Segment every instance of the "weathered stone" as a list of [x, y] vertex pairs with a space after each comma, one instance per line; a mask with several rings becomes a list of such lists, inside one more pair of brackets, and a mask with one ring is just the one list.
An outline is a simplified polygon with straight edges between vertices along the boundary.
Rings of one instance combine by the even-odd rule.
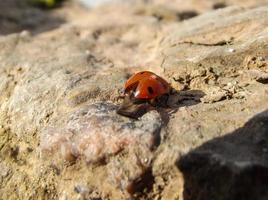
[[43, 157], [57, 155], [69, 161], [71, 161], [80, 156], [84, 156], [87, 162], [98, 162], [104, 159], [109, 159], [109, 157], [118, 153], [129, 147], [135, 146], [135, 149], [139, 147], [145, 151], [148, 149], [153, 149], [157, 144], [158, 139], [161, 126], [161, 119], [159, 115], [156, 111], [152, 111], [142, 116], [139, 120], [135, 120], [124, 117], [117, 114], [116, 110], [118, 107], [110, 103], [101, 102], [86, 106], [84, 106], [73, 113], [67, 118], [65, 124], [61, 123], [61, 127], [57, 127], [50, 126], [43, 131], [41, 135], [41, 144], [40, 142], [41, 152]]
[[10, 172], [10, 171], [9, 167], [5, 164], [6, 163], [0, 162], [0, 182], [2, 182], [2, 179], [8, 176]]
[[199, 199], [231, 200], [240, 199], [250, 200], [251, 199], [267, 199], [268, 195], [267, 191], [268, 185], [268, 164], [267, 160], [268, 134], [268, 112], [267, 110], [250, 119], [243, 127], [233, 132], [222, 137], [215, 138], [205, 143], [200, 146], [181, 158], [178, 162], [179, 169], [183, 172], [185, 181], [184, 186], [184, 199], [188, 200]]
[[[257, 173], [266, 173], [266, 158], [267, 147], [261, 145], [265, 135], [257, 127], [259, 118], [246, 123], [250, 118], [268, 108], [267, 59], [268, 52], [267, 11], [267, 1], [241, 0], [186, 1], [156, 0], [151, 1], [135, 0], [118, 4], [111, 4], [88, 10], [68, 1], [63, 7], [52, 10], [38, 10], [19, 0], [10, 0], [1, 3], [0, 55], [0, 157], [4, 175], [0, 187], [0, 199], [131, 199], [181, 199], [189, 193], [204, 191], [195, 170], [199, 167], [200, 176], [206, 185], [208, 195], [225, 194], [231, 198], [244, 192], [262, 190], [267, 184]], [[133, 73], [141, 70], [150, 70], [164, 77], [174, 88], [167, 102], [170, 108], [155, 108], [136, 121], [116, 114], [116, 110], [122, 102], [119, 96], [125, 80]], [[250, 190], [244, 181], [251, 179], [258, 185]], [[219, 173], [236, 174], [229, 181]], [[182, 157], [181, 161], [186, 168], [178, 168], [175, 162]], [[233, 187], [229, 195], [224, 180]], [[243, 183], [247, 191], [238, 186]], [[187, 168], [187, 163], [196, 163]], [[190, 183], [197, 184], [192, 189]], [[257, 184], [263, 181], [263, 186]]]

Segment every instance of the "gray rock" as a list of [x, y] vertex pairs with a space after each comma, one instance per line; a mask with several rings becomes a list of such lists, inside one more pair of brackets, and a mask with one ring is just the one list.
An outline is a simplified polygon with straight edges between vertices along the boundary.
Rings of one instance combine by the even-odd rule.
[[244, 126], [225, 136], [221, 137], [215, 138], [203, 144], [178, 160], [178, 167], [183, 172], [185, 181], [184, 190], [184, 199], [200, 199], [231, 200], [240, 199], [251, 200], [249, 199], [263, 200], [268, 198], [267, 187], [268, 189], [268, 163], [267, 159], [268, 135], [268, 112], [267, 110], [251, 118]]

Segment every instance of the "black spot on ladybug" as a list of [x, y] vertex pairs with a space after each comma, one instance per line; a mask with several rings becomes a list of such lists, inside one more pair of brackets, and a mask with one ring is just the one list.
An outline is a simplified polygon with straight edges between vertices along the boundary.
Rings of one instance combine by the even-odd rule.
[[142, 74], [144, 74], [144, 72], [139, 73]]
[[148, 87], [147, 89], [150, 94], [153, 94], [153, 88], [152, 87]]

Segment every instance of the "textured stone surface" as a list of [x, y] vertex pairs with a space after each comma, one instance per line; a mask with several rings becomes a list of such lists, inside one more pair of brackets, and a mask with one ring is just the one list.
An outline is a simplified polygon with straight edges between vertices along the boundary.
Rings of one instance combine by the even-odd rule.
[[60, 123], [59, 127], [50, 126], [43, 131], [41, 135], [40, 147], [43, 155], [45, 158], [49, 154], [50, 156], [60, 154], [61, 159], [72, 160], [80, 156], [84, 156], [87, 162], [97, 162], [109, 158], [109, 156], [116, 154], [128, 147], [133, 148], [139, 148], [143, 151], [148, 151], [156, 147], [159, 140], [159, 134], [161, 127], [161, 120], [160, 116], [156, 111], [152, 111], [142, 116], [139, 120], [135, 120], [121, 116], [116, 113], [117, 106], [110, 103], [101, 102], [85, 106], [84, 106], [70, 115], [66, 121], [66, 123]]
[[[25, 2], [13, 0], [0, 7], [0, 16], [5, 16], [0, 19], [0, 151], [0, 199], [172, 199], [228, 199], [243, 198], [245, 194], [252, 199], [266, 199], [266, 176], [267, 170], [266, 153], [266, 117], [268, 105], [268, 22], [267, 1], [238, 1], [179, 1], [134, 1], [102, 6], [87, 11], [74, 3], [67, 3], [61, 8], [37, 12], [36, 8], [28, 7]], [[158, 108], [135, 120], [117, 115], [115, 111], [122, 101], [119, 97], [124, 81], [135, 71], [150, 70], [164, 77], [175, 88], [168, 101], [169, 108]], [[251, 188], [246, 182], [250, 180], [257, 184]], [[13, 9], [6, 9], [8, 5]]]
[[[267, 110], [251, 118], [244, 126], [225, 136], [212, 139], [212, 140], [203, 144], [198, 148], [193, 150], [178, 162], [179, 167], [185, 175], [185, 186], [184, 199], [248, 199], [267, 199], [268, 195], [267, 191], [268, 183], [267, 179], [268, 173], [267, 151], [268, 143], [268, 114]], [[217, 187], [218, 183], [222, 187]]]

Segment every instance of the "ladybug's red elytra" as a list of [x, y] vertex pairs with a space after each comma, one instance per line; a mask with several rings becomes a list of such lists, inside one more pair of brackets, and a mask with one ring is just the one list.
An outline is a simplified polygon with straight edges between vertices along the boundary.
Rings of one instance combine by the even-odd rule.
[[124, 88], [125, 94], [131, 92], [133, 92], [134, 98], [138, 99], [149, 100], [154, 99], [170, 92], [171, 88], [169, 84], [164, 79], [152, 72], [148, 71], [141, 71], [131, 76], [125, 83]]
[[164, 108], [167, 104], [168, 97], [171, 91], [170, 85], [164, 79], [152, 72], [148, 71], [142, 71], [133, 75], [125, 82], [124, 89], [124, 100], [117, 111], [118, 114], [129, 117], [137, 119], [150, 110], [156, 107], [160, 106], [160, 107], [164, 106]]

